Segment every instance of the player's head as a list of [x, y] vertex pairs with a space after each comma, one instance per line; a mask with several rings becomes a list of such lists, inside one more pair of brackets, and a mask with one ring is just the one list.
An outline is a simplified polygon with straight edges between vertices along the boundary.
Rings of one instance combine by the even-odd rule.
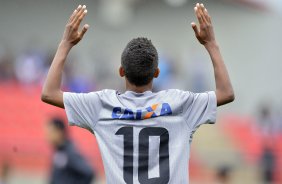
[[157, 78], [159, 74], [158, 61], [158, 54], [156, 49], [150, 40], [146, 39], [148, 38], [139, 37], [139, 38], [132, 39], [127, 45], [123, 51], [121, 59], [120, 76], [126, 78], [130, 84], [140, 87], [140, 86], [144, 86], [152, 82], [153, 78]]
[[47, 124], [46, 133], [47, 138], [50, 143], [55, 146], [58, 146], [64, 142], [67, 138], [67, 129], [65, 124], [63, 120], [59, 118], [56, 117], [49, 120]]

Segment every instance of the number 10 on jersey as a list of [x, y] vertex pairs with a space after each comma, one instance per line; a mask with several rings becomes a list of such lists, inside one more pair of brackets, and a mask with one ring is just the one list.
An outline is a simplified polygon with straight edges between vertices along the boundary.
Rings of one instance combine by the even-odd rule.
[[[169, 134], [166, 128], [159, 127], [148, 127], [141, 129], [138, 139], [139, 144], [138, 145], [139, 149], [138, 156], [138, 179], [141, 184], [167, 184], [170, 178], [169, 161]], [[126, 126], [119, 129], [116, 133], [116, 135], [123, 135], [124, 148], [123, 165], [123, 177], [126, 184], [133, 184], [133, 149], [134, 151], [133, 133], [134, 127]], [[159, 155], [159, 177], [149, 178], [149, 136], [160, 136]]]

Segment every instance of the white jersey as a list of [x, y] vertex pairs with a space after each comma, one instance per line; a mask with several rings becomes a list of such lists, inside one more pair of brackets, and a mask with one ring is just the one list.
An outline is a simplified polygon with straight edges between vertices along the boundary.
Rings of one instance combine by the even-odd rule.
[[141, 93], [137, 93], [130, 91], [120, 94], [114, 90], [106, 90], [88, 93], [64, 93], [64, 104], [69, 123], [89, 130], [94, 133], [98, 142], [104, 165], [107, 184], [180, 184], [189, 183], [188, 172], [188, 164], [191, 140], [193, 134], [200, 125], [206, 123], [214, 123], [216, 118], [216, 106], [217, 108], [216, 96], [214, 92], [198, 93], [193, 93], [186, 91], [172, 89], [155, 93], [148, 91]]

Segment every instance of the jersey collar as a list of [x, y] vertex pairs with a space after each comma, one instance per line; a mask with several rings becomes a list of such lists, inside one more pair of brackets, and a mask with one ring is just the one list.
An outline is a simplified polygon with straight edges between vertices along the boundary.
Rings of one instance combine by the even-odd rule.
[[124, 94], [125, 96], [130, 97], [142, 97], [149, 96], [154, 92], [150, 91], [146, 91], [142, 93], [138, 93], [133, 91], [126, 91]]

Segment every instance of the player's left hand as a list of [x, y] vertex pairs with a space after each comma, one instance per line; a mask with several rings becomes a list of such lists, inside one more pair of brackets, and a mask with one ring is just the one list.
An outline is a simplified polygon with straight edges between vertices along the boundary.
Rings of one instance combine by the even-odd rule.
[[191, 24], [197, 38], [200, 43], [204, 45], [215, 42], [215, 37], [212, 24], [211, 19], [207, 10], [204, 6], [205, 5], [201, 4], [197, 3], [195, 7], [194, 6], [195, 13], [197, 17], [199, 24], [199, 28], [194, 21]]
[[67, 43], [71, 45], [72, 46], [76, 45], [83, 37], [89, 27], [88, 23], [84, 25], [81, 31], [79, 29], [81, 23], [85, 16], [86, 16], [87, 12], [86, 6], [84, 4], [83, 6], [79, 5], [74, 11], [72, 15], [71, 15], [67, 24], [65, 28], [65, 30], [62, 41]]

